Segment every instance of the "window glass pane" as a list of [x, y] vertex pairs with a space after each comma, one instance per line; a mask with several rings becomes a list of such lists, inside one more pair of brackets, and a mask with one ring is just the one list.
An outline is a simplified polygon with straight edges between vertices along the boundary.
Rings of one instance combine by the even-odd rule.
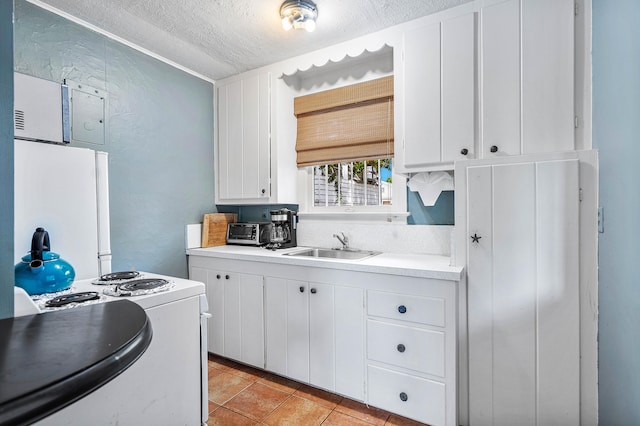
[[382, 159], [317, 166], [313, 168], [314, 206], [375, 206], [392, 204], [392, 195], [391, 191], [392, 161], [389, 157]]

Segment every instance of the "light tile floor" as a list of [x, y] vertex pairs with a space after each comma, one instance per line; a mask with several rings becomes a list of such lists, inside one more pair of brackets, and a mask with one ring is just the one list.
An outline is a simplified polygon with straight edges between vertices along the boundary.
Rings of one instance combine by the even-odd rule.
[[260, 370], [217, 356], [209, 355], [209, 413], [208, 426], [218, 425], [225, 426], [263, 425], [276, 426], [284, 425], [297, 426], [311, 426], [315, 425], [332, 426], [417, 426], [423, 424], [376, 408], [324, 391]]

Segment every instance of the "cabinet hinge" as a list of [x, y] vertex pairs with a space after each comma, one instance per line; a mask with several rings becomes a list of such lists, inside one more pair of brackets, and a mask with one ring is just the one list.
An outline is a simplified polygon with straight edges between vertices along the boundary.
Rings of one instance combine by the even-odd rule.
[[578, 3], [574, 3], [574, 15], [577, 16], [579, 15], [579, 5]]
[[583, 200], [583, 190], [581, 187], [579, 190], [579, 201], [582, 202]]
[[578, 116], [574, 116], [574, 128], [579, 128], [580, 120]]

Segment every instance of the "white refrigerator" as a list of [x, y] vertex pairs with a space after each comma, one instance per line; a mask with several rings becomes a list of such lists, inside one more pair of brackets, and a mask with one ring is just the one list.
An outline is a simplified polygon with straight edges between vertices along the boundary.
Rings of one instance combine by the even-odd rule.
[[14, 254], [16, 263], [30, 251], [32, 235], [37, 227], [42, 227], [49, 232], [52, 251], [71, 264], [76, 272], [76, 280], [92, 278], [111, 272], [111, 259], [109, 231], [108, 158], [107, 153], [80, 148], [15, 139], [14, 159], [15, 166], [14, 225]]

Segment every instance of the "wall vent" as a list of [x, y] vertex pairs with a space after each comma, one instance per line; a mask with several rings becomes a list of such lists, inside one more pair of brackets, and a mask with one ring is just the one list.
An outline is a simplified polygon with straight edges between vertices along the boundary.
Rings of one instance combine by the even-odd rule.
[[16, 130], [25, 130], [25, 126], [24, 111], [18, 110], [14, 110], [14, 126]]

